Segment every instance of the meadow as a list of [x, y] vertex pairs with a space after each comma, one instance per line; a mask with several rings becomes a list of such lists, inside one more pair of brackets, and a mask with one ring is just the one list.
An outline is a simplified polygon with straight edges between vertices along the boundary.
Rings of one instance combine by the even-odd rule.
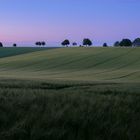
[[[52, 140], [111, 140], [113, 139], [118, 140], [139, 140], [140, 138], [140, 89], [140, 48], [70, 48], [48, 49], [30, 51], [25, 50], [21, 48], [12, 48], [16, 50], [8, 50], [5, 48], [1, 48], [0, 51], [0, 100], [0, 140], [43, 140], [47, 139]], [[20, 52], [19, 54], [10, 52]]]
[[36, 79], [58, 80], [87, 81], [103, 81], [108, 82], [106, 81], [117, 82], [139, 82], [140, 76], [140, 55], [139, 57], [140, 48], [63, 48], [59, 49], [55, 49], [39, 51], [8, 57], [0, 59], [0, 75], [3, 77], [23, 78]]

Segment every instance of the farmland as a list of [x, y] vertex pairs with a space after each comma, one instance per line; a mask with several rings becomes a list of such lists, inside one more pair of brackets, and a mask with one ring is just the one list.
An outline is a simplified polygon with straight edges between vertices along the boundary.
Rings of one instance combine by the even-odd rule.
[[[140, 68], [140, 48], [69, 48], [47, 49], [32, 51], [25, 51], [25, 49], [18, 48], [14, 48], [10, 50], [1, 47], [0, 52], [0, 101], [0, 140], [42, 140], [46, 139], [55, 140], [113, 140], [111, 139], [120, 140], [140, 140], [140, 135], [139, 133], [140, 129]], [[10, 53], [15, 52], [16, 51], [20, 53]]]
[[28, 78], [32, 79], [33, 78], [51, 80], [67, 80], [92, 81], [96, 81], [127, 82], [140, 82], [140, 58], [139, 54], [140, 48], [60, 48], [62, 49], [47, 50], [39, 51], [31, 53], [24, 54], [16, 56], [8, 57], [0, 59], [0, 72], [1, 76], [5, 77], [24, 78]]

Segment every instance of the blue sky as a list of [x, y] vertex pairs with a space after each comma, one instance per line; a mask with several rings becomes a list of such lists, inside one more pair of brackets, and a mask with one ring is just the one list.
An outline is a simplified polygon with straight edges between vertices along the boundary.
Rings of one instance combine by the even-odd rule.
[[0, 9], [0, 20], [1, 18], [0, 27], [0, 41], [7, 43], [17, 42], [23, 44], [31, 44], [38, 40], [45, 40], [48, 44], [55, 45], [60, 43], [63, 39], [67, 38], [72, 41], [76, 41], [80, 43], [81, 40], [86, 37], [93, 39], [93, 44], [97, 45], [101, 45], [105, 42], [111, 44], [115, 41], [124, 38], [128, 38], [133, 39], [140, 36], [140, 16], [139, 12], [140, 2], [139, 0], [1, 0]]

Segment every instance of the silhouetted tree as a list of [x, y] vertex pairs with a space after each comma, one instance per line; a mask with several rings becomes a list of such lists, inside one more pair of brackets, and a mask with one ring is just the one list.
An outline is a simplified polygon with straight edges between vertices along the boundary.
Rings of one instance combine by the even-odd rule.
[[72, 43], [73, 46], [77, 46], [77, 43], [75, 42]]
[[108, 47], [107, 43], [105, 43], [104, 42], [103, 47]]
[[3, 47], [3, 45], [1, 41], [0, 43], [0, 47]]
[[41, 42], [37, 42], [35, 43], [37, 46], [41, 46], [43, 44]]
[[92, 45], [92, 41], [90, 39], [86, 38], [84, 39], [83, 40], [83, 45], [87, 46], [91, 46]]
[[34, 44], [38, 46], [39, 44], [39, 42], [37, 42]]
[[13, 47], [17, 47], [17, 43], [16, 45], [14, 42]]
[[114, 44], [114, 47], [119, 47], [120, 46], [120, 42], [118, 41], [117, 40]]
[[130, 39], [124, 39], [120, 42], [120, 46], [126, 46], [127, 47], [132, 46], [132, 43]]
[[140, 48], [140, 38], [136, 38], [133, 42], [133, 46], [138, 47], [139, 46]]
[[67, 39], [65, 40], [61, 43], [63, 46], [67, 46], [67, 48], [69, 44], [70, 46], [70, 41]]
[[47, 44], [43, 41], [42, 43], [41, 41], [41, 45], [44, 46]]

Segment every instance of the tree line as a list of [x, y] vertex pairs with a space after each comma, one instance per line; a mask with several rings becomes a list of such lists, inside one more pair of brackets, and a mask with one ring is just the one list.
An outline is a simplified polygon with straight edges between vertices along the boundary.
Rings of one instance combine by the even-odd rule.
[[[139, 46], [140, 48], [140, 38], [137, 38], [133, 41], [132, 41], [129, 39], [123, 39], [120, 41], [116, 41], [113, 46], [116, 47], [130, 47], [134, 46], [135, 47]], [[79, 47], [86, 46], [92, 46], [93, 44], [93, 43], [89, 38], [85, 38], [84, 40], [83, 38], [82, 45], [79, 45]], [[70, 45], [74, 46], [78, 46], [78, 43], [75, 42], [71, 43], [70, 42], [68, 39], [66, 39], [60, 44], [63, 46], [69, 47]], [[34, 45], [39, 46], [45, 46], [46, 44], [46, 42], [44, 41], [39, 41], [34, 43], [36, 44]], [[103, 47], [108, 47], [108, 44], [107, 43], [103, 43]], [[0, 47], [3, 47], [3, 43], [1, 41], [0, 43]], [[13, 47], [17, 47], [17, 44], [15, 43], [14, 42]]]
[[129, 39], [122, 39], [120, 42], [118, 41], [117, 40], [114, 44], [115, 47], [123, 46], [127, 46], [125, 47], [129, 46], [127, 47], [131, 46], [129, 47], [134, 46], [140, 46], [140, 38], [137, 38], [133, 41], [132, 41]]
[[[136, 46], [140, 46], [140, 38], [137, 38], [133, 41], [132, 41], [129, 39], [123, 39], [120, 41], [116, 41], [113, 46], [116, 47], [127, 47]], [[92, 46], [93, 44], [93, 42], [88, 38], [84, 38], [86, 39], [83, 39], [82, 45], [79, 46]], [[60, 44], [63, 46], [67, 46], [67, 48], [70, 44], [70, 41], [67, 39], [65, 40]], [[107, 43], [103, 43], [103, 47], [108, 47], [108, 44]], [[77, 43], [75, 42], [72, 43], [73, 46], [77, 46]]]
[[[1, 41], [0, 43], [0, 47], [3, 47], [3, 43]], [[13, 47], [17, 47], [17, 44], [15, 43], [14, 42]]]
[[[87, 38], [86, 37], [83, 41], [83, 45], [86, 46], [92, 46], [92, 44], [93, 44], [91, 40]], [[70, 44], [70, 41], [67, 39], [65, 40], [60, 44], [63, 46], [67, 46], [67, 48]], [[75, 42], [72, 43], [73, 46], [77, 46], [77, 43]]]

